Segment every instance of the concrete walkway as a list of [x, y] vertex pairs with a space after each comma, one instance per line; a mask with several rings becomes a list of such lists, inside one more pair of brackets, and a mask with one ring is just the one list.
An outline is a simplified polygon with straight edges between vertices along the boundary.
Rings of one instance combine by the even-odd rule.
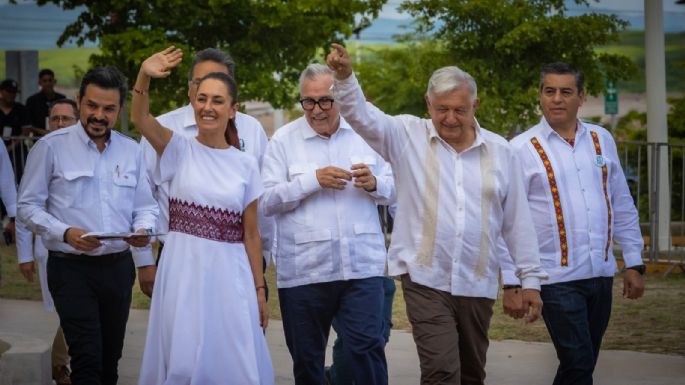
[[[551, 384], [557, 366], [557, 362], [553, 347], [545, 343], [529, 343], [517, 341], [492, 341], [488, 352], [487, 375], [487, 385], [546, 385]], [[622, 351], [604, 350], [600, 356], [595, 378], [595, 385], [621, 384], [626, 385], [680, 385], [685, 383], [685, 357]], [[44, 312], [41, 302], [0, 299], [0, 332], [22, 334], [51, 341], [58, 322], [56, 314]], [[386, 348], [389, 370], [389, 385], [418, 385], [420, 376], [417, 356], [411, 333], [393, 330], [390, 342]], [[136, 385], [146, 334], [148, 310], [131, 310], [123, 355], [120, 363], [120, 385]], [[279, 385], [293, 384], [291, 361], [285, 342], [281, 321], [271, 320], [267, 332], [267, 337]], [[330, 360], [330, 348], [328, 354]]]

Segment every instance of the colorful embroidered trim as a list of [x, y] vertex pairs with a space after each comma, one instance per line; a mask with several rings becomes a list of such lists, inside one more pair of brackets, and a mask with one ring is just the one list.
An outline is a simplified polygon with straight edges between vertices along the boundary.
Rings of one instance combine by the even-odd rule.
[[611, 244], [612, 238], [612, 213], [609, 195], [607, 189], [608, 169], [606, 165], [606, 161], [602, 157], [602, 152], [597, 133], [593, 131], [590, 131], [593, 140], [596, 153], [598, 160], [601, 160], [602, 168], [602, 175], [603, 189], [606, 203], [607, 207], [608, 227], [607, 242], [605, 248], [605, 261], [609, 260], [608, 259], [608, 254], [609, 248]]
[[174, 198], [169, 198], [169, 231], [174, 231], [196, 236], [202, 238], [216, 241], [232, 243], [241, 243], [243, 240], [243, 231], [242, 218], [241, 213], [222, 209], [206, 206], [184, 201]]
[[532, 137], [530, 141], [536, 150], [541, 159], [546, 170], [554, 205], [557, 223], [560, 242], [561, 256], [561, 266], [568, 266], [568, 248], [567, 235], [564, 222], [564, 218], [554, 171], [544, 149], [540, 144], [536, 137]]

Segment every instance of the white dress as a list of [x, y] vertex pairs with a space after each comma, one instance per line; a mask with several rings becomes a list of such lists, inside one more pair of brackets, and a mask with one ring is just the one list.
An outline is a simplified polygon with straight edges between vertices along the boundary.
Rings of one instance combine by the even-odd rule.
[[170, 181], [170, 229], [164, 247], [154, 286], [149, 323], [139, 382], [140, 385], [213, 385], [274, 384], [274, 374], [270, 356], [264, 335], [259, 323], [259, 314], [255, 286], [248, 258], [242, 240], [243, 233], [242, 214], [246, 206], [261, 195], [263, 188], [256, 160], [232, 147], [228, 149], [215, 149], [202, 145], [194, 138], [186, 138], [174, 133], [159, 162], [154, 182]]

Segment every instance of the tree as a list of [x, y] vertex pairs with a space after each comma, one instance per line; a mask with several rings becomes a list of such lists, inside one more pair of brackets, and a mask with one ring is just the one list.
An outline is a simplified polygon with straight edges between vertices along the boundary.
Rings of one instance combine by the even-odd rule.
[[328, 50], [328, 44], [350, 35], [360, 20], [376, 17], [385, 0], [322, 0], [292, 1], [270, 0], [220, 0], [198, 1], [174, 0], [114, 0], [110, 1], [76, 0], [37, 0], [38, 5], [53, 3], [65, 9], [73, 9], [84, 5], [86, 9], [75, 22], [66, 27], [58, 41], [59, 46], [73, 38], [80, 46], [86, 41], [100, 40], [101, 54], [91, 56], [91, 65], [115, 65], [133, 82], [140, 64], [145, 57], [171, 44], [183, 48], [186, 55], [183, 65], [168, 80], [153, 82], [157, 93], [165, 96], [153, 98], [153, 111], [162, 112], [187, 101], [187, 72], [194, 52], [207, 47], [226, 49], [237, 63], [236, 78], [240, 86], [241, 100], [266, 100], [277, 106], [292, 106], [295, 97], [294, 92], [300, 71], [323, 49]]
[[[618, 40], [618, 32], [628, 25], [614, 15], [586, 14], [572, 17], [567, 15], [567, 2], [563, 0], [417, 0], [403, 2], [400, 8], [417, 18], [415, 33], [404, 39], [429, 38], [440, 43], [408, 44], [405, 54], [393, 53], [409, 60], [409, 67], [418, 62], [424, 67], [415, 72], [408, 71], [389, 76], [384, 79], [363, 73], [368, 97], [373, 100], [383, 100], [383, 95], [369, 94], [368, 90], [386, 90], [393, 87], [413, 85], [415, 89], [401, 94], [423, 95], [431, 72], [448, 62], [469, 72], [476, 79], [481, 105], [477, 114], [479, 121], [484, 127], [502, 133], [511, 133], [526, 128], [539, 119], [537, 90], [539, 83], [539, 74], [542, 64], [557, 61], [564, 61], [574, 65], [585, 73], [587, 92], [597, 94], [603, 89], [605, 77], [612, 80], [626, 79], [634, 72], [635, 66], [629, 58], [621, 55], [596, 52], [594, 48]], [[385, 63], [392, 69], [403, 62]], [[587, 4], [587, 0], [574, 0], [579, 4]], [[386, 87], [371, 82], [387, 82]], [[385, 68], [377, 70], [387, 72]]]

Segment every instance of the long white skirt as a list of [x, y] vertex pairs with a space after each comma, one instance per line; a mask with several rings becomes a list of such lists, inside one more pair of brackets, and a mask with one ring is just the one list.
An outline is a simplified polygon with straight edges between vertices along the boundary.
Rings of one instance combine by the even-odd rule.
[[259, 313], [254, 283], [248, 259], [242, 243], [227, 243], [208, 240], [172, 231], [167, 238], [155, 282], [145, 348], [139, 381], [139, 385], [209, 385], [213, 384], [230, 385], [271, 385], [275, 383], [271, 359], [263, 332], [259, 324]]

